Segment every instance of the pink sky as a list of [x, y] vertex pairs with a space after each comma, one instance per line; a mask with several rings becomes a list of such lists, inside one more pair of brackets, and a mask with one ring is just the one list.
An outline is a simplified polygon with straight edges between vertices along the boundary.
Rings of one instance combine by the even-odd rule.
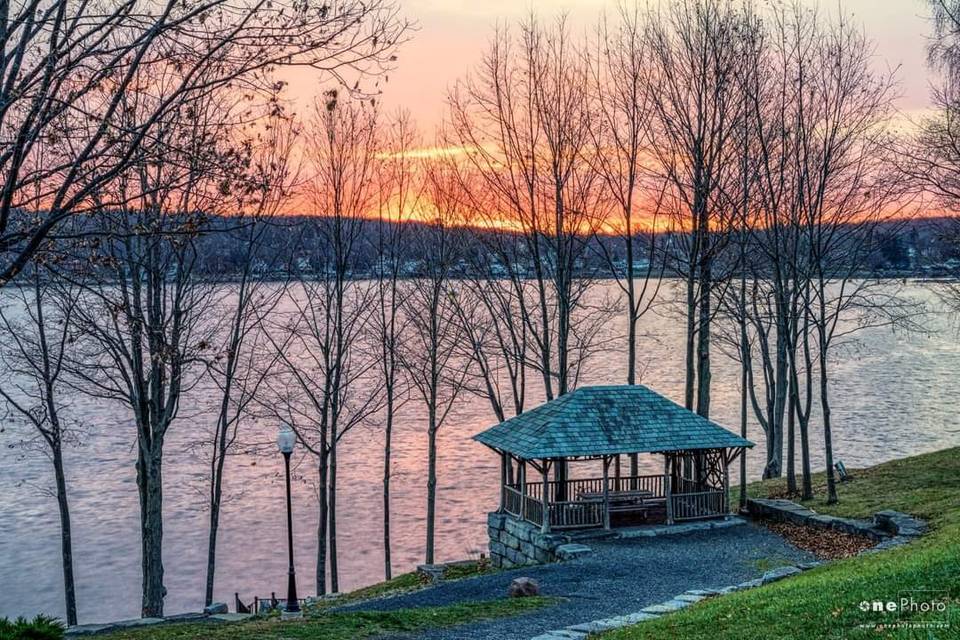
[[[391, 115], [399, 109], [409, 110], [421, 132], [424, 147], [433, 147], [435, 128], [446, 118], [448, 89], [481, 61], [496, 23], [514, 25], [533, 11], [543, 20], [550, 20], [564, 12], [568, 13], [571, 29], [587, 34], [592, 31], [604, 10], [612, 14], [616, 11], [617, 0], [398, 0], [409, 19], [416, 21], [418, 27], [398, 53], [397, 67], [381, 85], [383, 93], [378, 100], [385, 114]], [[860, 24], [875, 45], [875, 64], [879, 70], [896, 69], [900, 97], [896, 104], [905, 118], [915, 118], [930, 106], [930, 76], [926, 61], [926, 49], [931, 31], [926, 0], [800, 0], [812, 6], [818, 4], [825, 15], [835, 15], [839, 9]], [[291, 84], [288, 95], [296, 101], [295, 110], [309, 118], [313, 98], [334, 84], [318, 82], [317, 74], [299, 69], [286, 75]]]
[[[564, 11], [569, 13], [571, 26], [576, 30], [590, 31], [603, 10], [614, 12], [616, 0], [401, 0], [405, 13], [419, 23], [419, 29], [399, 53], [398, 67], [391, 75], [385, 87], [382, 103], [390, 112], [399, 107], [408, 108], [426, 135], [444, 118], [447, 89], [461, 76], [476, 65], [497, 21], [513, 23], [532, 10], [543, 18], [550, 18]], [[877, 45], [877, 66], [901, 66], [897, 74], [903, 96], [897, 105], [906, 113], [915, 113], [928, 105], [929, 77], [925, 62], [925, 48], [930, 32], [926, 0], [836, 0], [818, 3], [824, 12], [836, 14], [838, 6], [862, 24], [867, 34]]]

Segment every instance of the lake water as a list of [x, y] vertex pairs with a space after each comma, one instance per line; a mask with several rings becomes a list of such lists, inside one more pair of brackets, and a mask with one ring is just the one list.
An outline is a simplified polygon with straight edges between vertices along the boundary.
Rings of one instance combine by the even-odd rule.
[[[960, 350], [956, 330], [946, 316], [929, 317], [930, 334], [900, 334], [887, 329], [867, 329], [840, 353], [834, 366], [835, 455], [850, 468], [960, 444], [956, 404], [960, 394]], [[119, 409], [77, 395], [70, 409], [86, 423], [85, 446], [69, 451], [67, 469], [73, 521], [79, 616], [82, 623], [139, 616], [139, 531], [132, 425]], [[0, 616], [64, 613], [56, 503], [49, 493], [53, 475], [42, 455], [16, 447], [25, 428], [5, 419], [0, 446]], [[216, 598], [232, 604], [235, 591], [245, 599], [286, 590], [285, 528], [281, 456], [245, 454], [230, 458], [219, 546]], [[494, 422], [486, 398], [463, 396], [440, 436], [437, 538], [438, 561], [475, 557], [486, 548], [485, 513], [498, 505], [499, 462], [495, 455], [469, 438]], [[189, 450], [204, 422], [203, 406], [194, 397], [184, 403], [183, 416], [169, 434], [165, 458], [165, 557], [166, 611], [171, 614], [202, 609], [207, 528], [204, 461]], [[347, 590], [382, 580], [381, 519], [382, 441], [377, 430], [363, 429], [350, 433], [342, 443], [339, 472], [339, 532], [341, 589]], [[405, 405], [395, 430], [392, 528], [394, 573], [410, 570], [422, 560], [425, 501], [425, 417], [417, 402]], [[683, 401], [683, 323], [663, 310], [644, 317], [639, 353], [643, 383], [675, 400]], [[294, 488], [295, 537], [300, 593], [312, 594], [317, 516], [312, 465], [301, 459]], [[715, 364], [713, 418], [735, 430], [739, 427], [739, 366], [718, 354]], [[588, 363], [581, 384], [619, 383], [625, 380], [624, 349], [617, 348]], [[762, 468], [762, 445], [747, 455], [751, 476]], [[263, 424], [258, 438], [270, 453], [276, 426]], [[935, 297], [921, 286], [910, 286], [907, 293], [935, 304]], [[815, 467], [822, 468], [819, 431], [812, 437]], [[622, 334], [624, 322], [619, 317], [606, 329], [610, 335]], [[758, 426], [751, 425], [751, 439], [762, 444]], [[660, 463], [650, 458], [644, 468], [657, 473]], [[610, 283], [596, 288], [617, 291]]]

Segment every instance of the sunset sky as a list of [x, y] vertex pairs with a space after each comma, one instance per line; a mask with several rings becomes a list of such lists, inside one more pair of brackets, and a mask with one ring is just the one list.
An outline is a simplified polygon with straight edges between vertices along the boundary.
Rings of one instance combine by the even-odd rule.
[[[545, 19], [568, 11], [573, 30], [590, 31], [603, 11], [614, 12], [617, 0], [403, 0], [402, 5], [407, 15], [418, 23], [419, 29], [399, 53], [399, 68], [391, 74], [383, 96], [383, 104], [389, 111], [399, 107], [408, 108], [426, 134], [444, 118], [447, 89], [461, 76], [476, 65], [497, 22], [514, 23], [532, 10]], [[901, 66], [897, 74], [903, 95], [898, 107], [910, 115], [928, 106], [929, 76], [925, 62], [925, 48], [931, 29], [925, 0], [835, 0], [818, 3], [823, 11], [836, 14], [838, 6], [862, 23], [867, 34], [877, 44], [877, 65]]]
[[[478, 65], [497, 24], [514, 25], [533, 11], [541, 20], [550, 20], [564, 13], [568, 14], [571, 31], [576, 35], [592, 33], [604, 12], [615, 15], [618, 0], [398, 0], [406, 17], [416, 23], [417, 28], [398, 52], [397, 66], [381, 84], [382, 92], [379, 102], [383, 112], [391, 115], [400, 109], [409, 110], [422, 135], [424, 153], [434, 153], [436, 127], [446, 119], [448, 91], [457, 81]], [[810, 6], [818, 6], [825, 16], [836, 16], [840, 10], [862, 27], [875, 46], [875, 64], [878, 70], [895, 69], [900, 96], [896, 102], [903, 124], [923, 114], [930, 104], [931, 75], [926, 62], [926, 50], [932, 31], [926, 0], [800, 0]], [[301, 114], [309, 113], [313, 98], [334, 84], [320, 80], [316, 73], [299, 69], [289, 74], [289, 94]], [[302, 212], [311, 206], [297, 197], [287, 208], [288, 212]]]

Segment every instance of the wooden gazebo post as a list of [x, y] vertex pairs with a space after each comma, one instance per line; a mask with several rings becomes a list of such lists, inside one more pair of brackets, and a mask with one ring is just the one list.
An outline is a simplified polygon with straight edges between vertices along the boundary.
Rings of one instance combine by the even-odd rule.
[[527, 514], [526, 508], [527, 504], [527, 494], [526, 471], [526, 460], [520, 458], [519, 463], [518, 477], [519, 477], [521, 499], [520, 510], [520, 514], [521, 520], [527, 520]]
[[549, 468], [550, 464], [549, 460], [544, 459], [542, 462], [542, 519], [541, 531], [545, 534], [550, 532], [549, 494]]
[[501, 452], [501, 481], [500, 504], [499, 512], [502, 513], [505, 511], [506, 505], [507, 471], [508, 457], [510, 455], [505, 452]]
[[671, 464], [672, 458], [670, 452], [663, 454], [665, 455], [664, 476], [664, 489], [667, 525], [673, 525], [672, 491], [672, 473]]
[[727, 453], [724, 449], [721, 453], [723, 464], [723, 499], [724, 513], [728, 515], [724, 519], [728, 519], [731, 512], [729, 496], [730, 489], [729, 466], [727, 457]]
[[[610, 512], [609, 489], [609, 470], [610, 458], [604, 455], [603, 460], [603, 525], [605, 530], [610, 530]], [[619, 484], [619, 478], [617, 478], [618, 482]]]

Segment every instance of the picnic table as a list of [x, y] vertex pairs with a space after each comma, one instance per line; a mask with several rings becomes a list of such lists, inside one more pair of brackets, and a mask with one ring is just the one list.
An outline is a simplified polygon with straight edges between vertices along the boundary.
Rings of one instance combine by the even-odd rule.
[[[634, 511], [646, 511], [650, 499], [654, 498], [653, 492], [646, 490], [630, 490], [626, 491], [610, 491], [607, 495], [609, 502], [609, 508], [611, 512]], [[605, 495], [601, 492], [583, 492], [578, 495], [579, 500], [594, 502], [602, 502]]]

